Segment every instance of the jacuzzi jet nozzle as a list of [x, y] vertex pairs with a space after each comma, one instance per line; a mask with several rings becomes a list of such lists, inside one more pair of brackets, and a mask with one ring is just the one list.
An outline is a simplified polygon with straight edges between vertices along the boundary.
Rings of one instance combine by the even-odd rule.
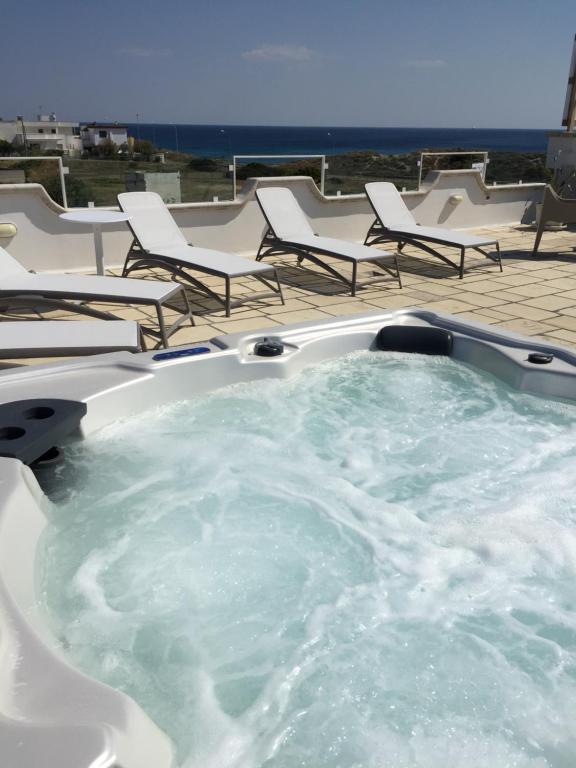
[[254, 347], [254, 354], [258, 356], [267, 357], [272, 357], [282, 355], [284, 351], [284, 346], [282, 342], [276, 339], [266, 337], [256, 343]]
[[528, 362], [539, 365], [543, 365], [551, 363], [554, 359], [554, 355], [549, 353], [536, 352], [528, 353]]

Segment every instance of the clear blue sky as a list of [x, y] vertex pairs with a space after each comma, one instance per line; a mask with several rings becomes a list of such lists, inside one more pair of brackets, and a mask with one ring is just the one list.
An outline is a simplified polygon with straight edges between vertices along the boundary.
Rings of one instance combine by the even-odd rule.
[[576, 28], [576, 0], [294, 0], [32, 0], [7, 2], [2, 5], [0, 116], [6, 119], [21, 113], [32, 119], [41, 104], [44, 112], [55, 111], [60, 119], [135, 121], [138, 112], [142, 122], [303, 125], [483, 127], [556, 127], [560, 126], [572, 42]]

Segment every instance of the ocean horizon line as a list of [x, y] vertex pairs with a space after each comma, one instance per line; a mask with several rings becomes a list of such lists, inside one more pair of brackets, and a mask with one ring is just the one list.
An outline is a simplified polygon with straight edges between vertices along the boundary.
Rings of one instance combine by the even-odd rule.
[[381, 127], [285, 126], [162, 123], [125, 122], [129, 135], [139, 139], [150, 141], [155, 147], [205, 157], [230, 157], [234, 155], [266, 156], [293, 155], [337, 155], [356, 152], [371, 152], [388, 155], [404, 154], [424, 150], [448, 150], [457, 149], [473, 152], [491, 151], [532, 152], [545, 152], [550, 129], [520, 128], [522, 129]]
[[335, 130], [420, 130], [443, 131], [459, 130], [466, 131], [470, 130], [479, 131], [504, 131], [549, 132], [566, 130], [561, 127], [527, 127], [519, 126], [515, 127], [481, 126], [436, 126], [390, 125], [369, 126], [361, 125], [329, 125], [276, 124], [256, 123], [222, 123], [218, 122], [208, 123], [184, 123], [173, 121], [155, 121], [113, 120], [92, 120], [79, 122], [83, 125], [93, 123], [104, 125], [146, 126], [216, 128], [247, 128], [288, 129]]

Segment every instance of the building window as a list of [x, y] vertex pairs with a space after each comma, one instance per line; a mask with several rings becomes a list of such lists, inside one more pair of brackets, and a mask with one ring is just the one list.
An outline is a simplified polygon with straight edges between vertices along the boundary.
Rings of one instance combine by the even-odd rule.
[[39, 128], [38, 131], [39, 134], [43, 134], [44, 133], [44, 129], [43, 128]]
[[107, 131], [105, 130], [100, 130], [99, 133], [99, 138], [103, 138], [102, 139], [107, 137]]
[[51, 134], [56, 134], [57, 130], [56, 132], [56, 129], [52, 128], [54, 129], [51, 129]]
[[76, 136], [80, 136], [80, 128], [78, 127], [73, 127], [72, 130], [73, 135]]

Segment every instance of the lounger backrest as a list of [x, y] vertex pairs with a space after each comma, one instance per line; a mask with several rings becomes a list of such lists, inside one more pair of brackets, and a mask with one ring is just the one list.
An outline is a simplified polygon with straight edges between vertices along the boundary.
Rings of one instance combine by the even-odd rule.
[[314, 235], [314, 231], [291, 190], [283, 187], [264, 187], [256, 190], [257, 198], [266, 219], [275, 236], [283, 240], [297, 239], [298, 235]]
[[404, 226], [414, 226], [416, 222], [412, 214], [407, 207], [402, 197], [393, 183], [387, 182], [373, 182], [365, 184], [365, 188], [368, 199], [372, 206], [377, 217], [385, 228], [395, 230], [400, 229]]
[[161, 197], [155, 192], [126, 192], [118, 195], [118, 202], [122, 210], [130, 216], [128, 223], [135, 236], [143, 249], [152, 253], [157, 249], [167, 249], [188, 244], [186, 240]]
[[0, 291], [2, 287], [1, 278], [7, 276], [16, 274], [27, 273], [26, 269], [4, 249], [0, 246]]

